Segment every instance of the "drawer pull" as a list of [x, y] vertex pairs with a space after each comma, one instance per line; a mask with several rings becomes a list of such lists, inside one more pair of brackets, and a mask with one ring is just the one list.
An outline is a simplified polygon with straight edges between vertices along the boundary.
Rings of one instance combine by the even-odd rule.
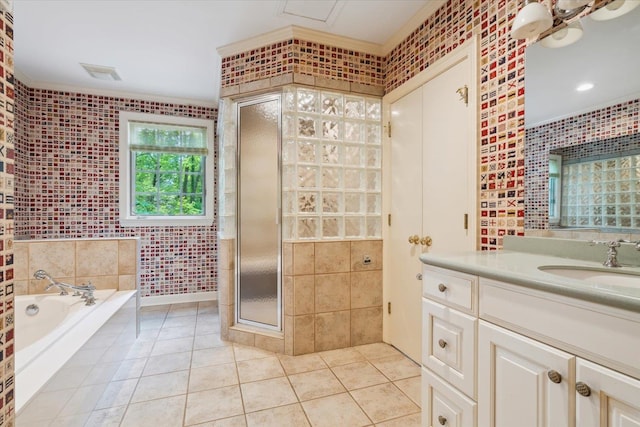
[[591, 390], [589, 386], [582, 382], [577, 382], [576, 385], [576, 391], [581, 395], [587, 397], [591, 395]]
[[444, 284], [440, 283], [438, 286], [438, 290], [443, 293], [444, 292], [445, 292], [447, 288]]
[[439, 339], [438, 344], [440, 347], [444, 349], [447, 345], [447, 342], [445, 340], [441, 339]]
[[440, 425], [445, 425], [447, 423], [447, 419], [444, 417], [440, 415], [439, 417], [438, 415], [438, 421]]
[[552, 382], [557, 384], [561, 382], [562, 381], [562, 377], [561, 374], [554, 370], [549, 370], [547, 376], [548, 374], [548, 377]]
[[416, 274], [416, 279], [420, 281], [423, 280], [423, 275], [421, 273], [417, 273], [419, 274]]

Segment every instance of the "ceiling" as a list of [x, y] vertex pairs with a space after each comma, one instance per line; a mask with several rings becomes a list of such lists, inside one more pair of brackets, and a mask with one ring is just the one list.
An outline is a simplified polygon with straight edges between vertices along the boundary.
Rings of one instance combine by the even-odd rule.
[[[294, 25], [380, 45], [398, 40], [414, 28], [416, 19], [424, 19], [444, 1], [436, 0], [176, 0], [14, 0], [15, 61], [16, 77], [31, 87], [98, 93], [182, 98], [205, 104], [217, 104], [220, 81], [220, 58], [217, 48], [289, 26]], [[79, 63], [115, 67], [122, 81], [109, 81], [92, 78]]]

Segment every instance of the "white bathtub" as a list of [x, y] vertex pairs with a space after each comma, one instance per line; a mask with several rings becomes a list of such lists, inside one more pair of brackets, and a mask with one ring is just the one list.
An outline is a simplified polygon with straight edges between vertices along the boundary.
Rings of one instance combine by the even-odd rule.
[[[15, 309], [15, 358], [16, 390], [15, 409], [17, 413], [31, 398], [55, 373], [61, 367], [129, 300], [137, 291], [118, 291], [112, 289], [95, 291], [96, 304], [88, 307], [78, 296], [50, 294], [16, 296], [14, 305]], [[26, 315], [27, 307], [33, 304], [37, 305], [39, 310], [35, 316]]]

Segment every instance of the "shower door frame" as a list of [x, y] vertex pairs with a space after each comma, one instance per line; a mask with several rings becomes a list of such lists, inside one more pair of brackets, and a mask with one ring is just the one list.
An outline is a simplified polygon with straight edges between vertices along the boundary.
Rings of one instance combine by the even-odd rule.
[[[236, 231], [235, 264], [235, 308], [234, 318], [235, 324], [247, 325], [279, 332], [283, 331], [282, 270], [282, 144], [282, 92], [272, 92], [258, 95], [240, 98], [235, 101], [236, 109], [236, 210]], [[241, 158], [240, 154], [241, 130], [240, 111], [242, 107], [270, 101], [277, 101], [277, 190], [277, 211], [275, 215], [277, 229], [277, 326], [241, 318], [240, 267], [240, 248], [241, 226], [240, 222], [241, 202]]]

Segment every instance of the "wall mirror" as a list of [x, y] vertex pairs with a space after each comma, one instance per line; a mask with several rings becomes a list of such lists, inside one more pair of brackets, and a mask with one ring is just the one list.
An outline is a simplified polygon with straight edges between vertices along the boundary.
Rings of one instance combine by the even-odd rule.
[[[525, 228], [572, 227], [600, 228], [604, 231], [616, 231], [640, 228], [640, 209], [635, 207], [640, 203], [640, 159], [638, 147], [638, 126], [627, 126], [627, 123], [637, 122], [640, 103], [640, 57], [637, 53], [640, 42], [640, 6], [626, 14], [607, 20], [597, 20], [590, 14], [571, 26], [582, 28], [582, 37], [576, 42], [564, 47], [550, 48], [542, 41], [529, 46], [526, 51], [525, 82], [526, 171], [525, 196]], [[614, 132], [611, 125], [617, 121], [623, 122]], [[626, 133], [627, 137], [613, 138], [617, 133]]]

